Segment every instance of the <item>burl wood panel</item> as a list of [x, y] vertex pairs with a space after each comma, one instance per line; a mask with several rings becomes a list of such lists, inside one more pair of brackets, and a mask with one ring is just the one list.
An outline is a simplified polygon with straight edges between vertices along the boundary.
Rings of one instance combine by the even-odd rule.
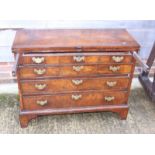
[[[107, 78], [102, 77], [90, 78], [86, 78], [80, 77], [82, 78], [62, 78], [58, 79], [42, 80], [25, 80], [20, 82], [21, 88], [22, 93], [31, 95], [32, 94], [42, 94], [49, 93], [47, 94], [62, 92], [74, 91], [91, 90], [124, 90], [128, 88], [130, 78], [128, 77], [105, 77]], [[42, 86], [42, 88], [40, 89], [36, 86]]]
[[[48, 53], [42, 54], [43, 53], [33, 54], [24, 54], [21, 58], [19, 62], [20, 65], [28, 65], [37, 64], [37, 63], [33, 61], [33, 58], [43, 58], [44, 60], [38, 64], [69, 64], [88, 63], [103, 63], [105, 64], [109, 63], [113, 63], [117, 62], [113, 60], [113, 56], [118, 57], [122, 57], [123, 59], [119, 62], [116, 63], [131, 63], [132, 61], [132, 57], [131, 53], [124, 53], [126, 52], [118, 53], [112, 53], [114, 52], [109, 53], [105, 52], [99, 53], [95, 52], [97, 53], [66, 53], [60, 54], [62, 53], [52, 54]], [[79, 61], [75, 59], [80, 57], [82, 57], [83, 58]]]
[[[70, 108], [75, 107], [92, 106], [97, 106], [106, 104], [106, 105], [125, 104], [127, 103], [127, 91], [119, 91], [115, 92], [111, 91], [112, 92], [96, 91], [88, 91], [86, 92], [81, 92], [66, 94], [49, 95], [29, 96], [23, 96], [24, 109], [22, 110], [35, 110], [42, 109], [61, 108]], [[47, 101], [47, 104], [42, 106], [37, 104], [37, 101]], [[110, 101], [106, 101], [105, 98], [106, 97], [114, 97], [114, 99]], [[81, 97], [80, 98], [76, 100], [72, 98], [73, 94], [74, 96], [78, 96], [81, 95]]]
[[[72, 65], [54, 66], [49, 66], [51, 67], [44, 66], [46, 67], [37, 65], [34, 67], [30, 66], [20, 67], [19, 70], [20, 79], [28, 79], [53, 77], [58, 77], [65, 76], [63, 77], [74, 76], [84, 76], [97, 75], [112, 74], [116, 75], [123, 74], [128, 74], [131, 72], [132, 66], [133, 65], [125, 64], [115, 64], [107, 65], [98, 64], [94, 65]], [[39, 75], [33, 70], [45, 70], [45, 72], [43, 74]], [[118, 67], [119, 69], [115, 71], [110, 70], [110, 65], [112, 68], [116, 68]], [[80, 71], [77, 71], [78, 70]]]
[[54, 29], [48, 30], [42, 29], [38, 30], [34, 29], [30, 30], [23, 30], [25, 29], [17, 31], [17, 32], [14, 43], [13, 42], [12, 50], [15, 52], [31, 52], [33, 49], [33, 52], [41, 51], [44, 52], [50, 51], [54, 52], [79, 51], [77, 50], [84, 51], [98, 51], [96, 50], [103, 51], [119, 51], [137, 50], [139, 49], [139, 45], [128, 32], [124, 29]]

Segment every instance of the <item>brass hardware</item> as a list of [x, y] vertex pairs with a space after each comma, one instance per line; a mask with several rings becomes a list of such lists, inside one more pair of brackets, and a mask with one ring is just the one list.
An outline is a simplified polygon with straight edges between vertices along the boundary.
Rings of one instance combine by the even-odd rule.
[[78, 100], [83, 97], [82, 96], [81, 94], [79, 95], [72, 95], [72, 99], [74, 100]]
[[120, 66], [110, 66], [109, 69], [110, 70], [114, 72], [118, 71], [119, 69], [120, 71]]
[[81, 62], [84, 61], [85, 57], [83, 56], [75, 56], [74, 55], [73, 60], [77, 62]]
[[124, 57], [122, 56], [114, 56], [113, 55], [112, 60], [116, 62], [120, 62], [123, 61]]
[[72, 83], [76, 84], [74, 85], [79, 85], [83, 83], [83, 80], [72, 80]]
[[83, 66], [73, 66], [73, 70], [78, 72], [84, 68]]
[[107, 81], [106, 83], [109, 87], [113, 87], [116, 86], [117, 82], [115, 81]]
[[41, 100], [43, 101], [38, 100], [37, 103], [38, 105], [43, 106], [47, 104], [47, 100]]
[[39, 89], [37, 90], [42, 90], [46, 88], [47, 85], [45, 84], [35, 84], [35, 88]]
[[44, 62], [45, 58], [43, 57], [32, 57], [32, 61], [35, 63], [39, 64], [43, 62]]
[[104, 98], [106, 99], [104, 100], [109, 102], [115, 99], [115, 97], [113, 96], [107, 96]]
[[46, 70], [47, 69], [34, 69], [34, 73], [38, 74], [36, 75], [41, 75], [45, 74]]

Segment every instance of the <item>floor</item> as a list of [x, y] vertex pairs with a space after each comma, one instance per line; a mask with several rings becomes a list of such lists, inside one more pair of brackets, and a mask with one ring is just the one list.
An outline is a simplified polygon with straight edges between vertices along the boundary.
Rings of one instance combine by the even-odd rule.
[[[17, 85], [15, 84], [4, 86], [6, 85], [1, 85], [0, 96], [0, 133], [48, 133], [46, 134], [53, 133], [59, 133], [70, 134], [74, 133], [76, 134], [83, 133], [87, 134], [88, 133], [92, 134], [111, 133], [155, 133], [155, 103], [150, 102], [143, 89], [139, 83], [137, 79], [133, 79], [131, 94], [129, 100], [129, 104], [130, 108], [127, 120], [120, 120], [118, 115], [114, 113], [109, 112], [91, 113], [76, 114], [68, 115], [60, 115], [40, 117], [38, 119], [30, 121], [28, 128], [21, 129], [19, 125], [18, 118], [18, 111], [19, 113], [18, 106], [17, 100], [18, 102], [17, 89]], [[8, 90], [8, 92], [5, 91]]]

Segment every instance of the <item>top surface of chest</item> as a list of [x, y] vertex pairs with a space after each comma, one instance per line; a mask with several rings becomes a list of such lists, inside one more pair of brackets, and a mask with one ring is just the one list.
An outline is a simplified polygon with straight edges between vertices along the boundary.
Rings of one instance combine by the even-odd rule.
[[139, 45], [125, 29], [48, 29], [44, 29], [40, 30], [38, 29], [34, 30], [30, 29], [25, 29], [17, 31], [16, 35], [15, 40], [12, 47], [13, 52], [49, 52], [47, 51], [54, 52], [73, 52], [90, 51], [88, 52], [95, 51], [122, 51], [137, 50], [139, 49]]

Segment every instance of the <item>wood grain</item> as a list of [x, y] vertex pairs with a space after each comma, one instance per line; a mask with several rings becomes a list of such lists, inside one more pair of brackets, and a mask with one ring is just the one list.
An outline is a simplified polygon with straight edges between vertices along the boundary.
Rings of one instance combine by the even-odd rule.
[[[113, 63], [117, 62], [113, 60], [113, 57], [123, 57], [123, 60], [118, 63], [131, 63], [132, 61], [132, 55], [131, 53], [123, 52], [114, 53], [114, 52], [109, 53], [105, 52], [97, 52], [95, 53], [62, 53], [64, 54], [58, 53], [54, 54], [48, 53], [42, 54], [44, 53], [30, 54], [24, 54], [20, 60], [19, 65], [32, 65], [37, 64], [31, 59], [36, 58], [44, 58], [44, 61], [41, 63], [39, 64], [70, 64], [87, 63], [85, 64], [94, 63], [100, 63], [105, 64], [109, 63]], [[82, 58], [84, 59], [79, 62], [73, 59], [77, 57], [84, 57]]]
[[[33, 67], [31, 66], [20, 67], [19, 69], [20, 79], [28, 79], [41, 78], [58, 77], [65, 76], [63, 77], [68, 77], [85, 76], [98, 75], [111, 74], [115, 75], [124, 74], [130, 74], [132, 66], [131, 64], [129, 65], [130, 64], [117, 65], [119, 64], [103, 65], [97, 64], [95, 65], [75, 65], [51, 66], [41, 66], [37, 65]], [[39, 70], [46, 70], [45, 73], [41, 75], [37, 75], [34, 71], [34, 69]], [[120, 67], [120, 69], [119, 70], [114, 72], [109, 69], [110, 66], [116, 67]], [[80, 71], [75, 71], [73, 67], [81, 67]]]
[[122, 51], [135, 50], [139, 49], [139, 45], [128, 32], [124, 29], [55, 29], [51, 29], [47, 30], [43, 29], [38, 30], [34, 29], [30, 30], [25, 29], [17, 31], [14, 43], [13, 42], [12, 50], [15, 52], [31, 52], [33, 49], [33, 52], [41, 51], [44, 52], [50, 51], [54, 52], [79, 51], [98, 51], [96, 50], [103, 51]]
[[[127, 91], [119, 91], [115, 92], [111, 91], [110, 92], [102, 91], [89, 91], [85, 92], [81, 92], [65, 94], [49, 95], [43, 95], [27, 96], [23, 96], [24, 109], [22, 110], [35, 110], [42, 109], [61, 108], [67, 108], [78, 107], [104, 105], [104, 104], [108, 105], [119, 104], [126, 104], [127, 102]], [[37, 102], [38, 101], [45, 101], [43, 100], [47, 100], [47, 104], [43, 106], [38, 105]], [[72, 95], [81, 95], [81, 98], [77, 100], [72, 99]], [[114, 97], [115, 99], [109, 102], [105, 100], [105, 97]]]
[[[73, 29], [75, 30], [68, 29], [64, 30], [56, 29], [54, 30], [21, 30], [17, 32], [15, 40], [12, 49], [15, 54], [19, 52], [19, 62], [17, 66], [17, 75], [20, 98], [20, 119], [21, 127], [27, 127], [29, 121], [39, 115], [56, 114], [86, 112], [107, 111], [118, 112], [122, 119], [126, 119], [128, 111], [128, 106], [127, 104], [135, 63], [133, 56], [134, 51], [138, 52], [139, 48], [139, 44], [135, 41], [125, 29]], [[108, 85], [114, 85], [111, 87]]]
[[[61, 92], [77, 91], [88, 90], [124, 90], [128, 88], [128, 86], [130, 78], [128, 77], [123, 77], [119, 76], [121, 77], [109, 77], [103, 78], [105, 77], [87, 78], [82, 78], [84, 77], [78, 78], [63, 78], [59, 79], [41, 80], [25, 80], [20, 82], [21, 84], [21, 88], [22, 92], [24, 95], [27, 94], [31, 95], [32, 94], [49, 94]], [[46, 85], [45, 89], [39, 90], [34, 86], [37, 85]], [[110, 87], [107, 83], [108, 82], [112, 82], [116, 83], [115, 85]], [[74, 82], [78, 81], [82, 82], [77, 85]]]

